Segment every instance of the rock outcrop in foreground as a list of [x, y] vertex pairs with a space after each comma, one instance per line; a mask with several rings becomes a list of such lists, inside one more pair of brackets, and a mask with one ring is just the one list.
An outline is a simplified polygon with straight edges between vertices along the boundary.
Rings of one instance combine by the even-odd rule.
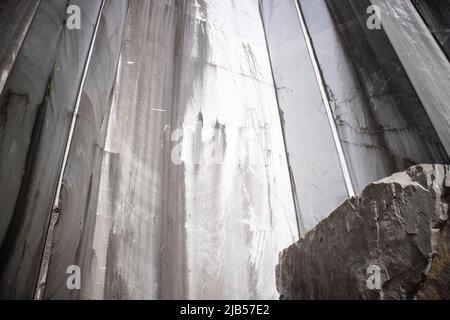
[[450, 228], [448, 219], [450, 196], [450, 165], [418, 165], [367, 186], [359, 197], [349, 199], [298, 242], [283, 251], [277, 268], [277, 286], [282, 299], [450, 299]]

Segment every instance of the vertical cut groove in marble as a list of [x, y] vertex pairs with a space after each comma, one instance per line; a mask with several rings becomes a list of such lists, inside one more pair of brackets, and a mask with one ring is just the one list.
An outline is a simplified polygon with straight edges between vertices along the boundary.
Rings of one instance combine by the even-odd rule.
[[308, 29], [298, 0], [293, 0], [295, 3], [303, 34], [313, 66], [324, 104], [331, 129], [334, 141], [337, 151], [344, 179], [349, 197], [355, 196], [355, 192], [352, 181], [350, 172], [336, 126], [333, 113], [327, 92], [325, 88], [325, 84], [314, 49]]
[[51, 244], [53, 240], [53, 232], [59, 217], [59, 208], [60, 196], [64, 174], [67, 164], [68, 157], [70, 152], [75, 128], [77, 120], [80, 103], [85, 81], [90, 65], [92, 55], [97, 37], [98, 30], [106, 0], [102, 0], [97, 19], [84, 66], [73, 113], [67, 139], [65, 143], [64, 151], [60, 170], [58, 174], [58, 181], [52, 207], [52, 211], [50, 214], [50, 220], [45, 239], [45, 244], [40, 268], [38, 277], [38, 281], [36, 285], [35, 300], [41, 300], [43, 296], [47, 279], [48, 266], [51, 253]]

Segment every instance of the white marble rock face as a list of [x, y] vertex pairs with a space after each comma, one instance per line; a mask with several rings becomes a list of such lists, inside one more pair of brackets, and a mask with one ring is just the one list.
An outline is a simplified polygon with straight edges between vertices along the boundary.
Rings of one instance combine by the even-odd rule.
[[[0, 0], [0, 63], [0, 299], [278, 299], [276, 268], [280, 252], [303, 237], [303, 244], [353, 192], [360, 193], [373, 182], [420, 163], [449, 164], [450, 128], [450, 70], [448, 44], [450, 5], [443, 1], [355, 0]], [[82, 13], [82, 29], [67, 29], [67, 4], [78, 6]], [[285, 297], [312, 297], [307, 291], [289, 293], [294, 276], [284, 273], [278, 288]], [[367, 29], [367, 8], [373, 4], [381, 9], [381, 29]], [[72, 265], [81, 268], [81, 290], [69, 290], [66, 272]], [[299, 280], [309, 283], [318, 276], [313, 262], [301, 258], [302, 268], [312, 275]], [[310, 256], [328, 255], [323, 243], [305, 253]], [[343, 237], [327, 231], [328, 240]], [[314, 291], [320, 299], [329, 291]], [[325, 267], [346, 268], [325, 262]]]
[[[278, 297], [274, 272], [279, 250], [298, 239], [297, 224], [275, 92], [262, 23], [256, 0], [239, 1], [146, 1], [130, 1], [129, 10], [106, 143], [106, 154], [103, 162], [93, 247], [95, 254], [90, 277], [92, 286], [86, 298], [119, 298], [142, 299], [171, 298], [209, 299], [273, 299]], [[211, 163], [211, 145], [215, 143], [223, 147], [222, 163]], [[174, 151], [179, 156], [178, 162], [171, 158]]]

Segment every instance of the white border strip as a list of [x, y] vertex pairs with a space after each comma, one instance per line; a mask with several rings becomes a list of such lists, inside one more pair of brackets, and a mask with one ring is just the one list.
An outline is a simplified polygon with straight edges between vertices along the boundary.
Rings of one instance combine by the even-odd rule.
[[355, 193], [351, 178], [350, 172], [345, 157], [334, 119], [332, 110], [326, 90], [324, 84], [325, 83], [322, 75], [320, 71], [319, 65], [313, 48], [312, 41], [307, 28], [306, 23], [299, 4], [297, 0], [294, 0], [297, 11], [303, 34], [311, 60], [322, 97], [325, 107], [328, 119], [337, 151], [341, 167], [347, 190], [349, 197], [355, 196]]

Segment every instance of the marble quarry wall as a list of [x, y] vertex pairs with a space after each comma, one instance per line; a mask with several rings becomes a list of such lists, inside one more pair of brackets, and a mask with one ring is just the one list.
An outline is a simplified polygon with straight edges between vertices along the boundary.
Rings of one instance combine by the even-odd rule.
[[[450, 9], [446, 0], [241, 0], [0, 0], [0, 298], [27, 299], [261, 299], [330, 297], [327, 290], [316, 293], [324, 279], [299, 279], [281, 261], [276, 272], [280, 252], [300, 239], [307, 239], [339, 205], [369, 196], [367, 185], [420, 163], [450, 164], [450, 75], [448, 29]], [[79, 270], [79, 280], [75, 289], [68, 285], [70, 270]], [[290, 263], [305, 252], [289, 251], [285, 259]], [[411, 293], [385, 291], [388, 297], [411, 297]], [[356, 288], [351, 297], [376, 299]], [[300, 267], [309, 269], [317, 262], [306, 260]], [[422, 263], [412, 273], [423, 269]]]
[[[109, 19], [106, 15], [118, 10], [119, 1], [109, 1], [99, 16], [103, 1], [62, 1], [58, 0], [34, 1], [2, 1], [1, 20], [12, 32], [2, 32], [1, 73], [7, 75], [0, 96], [1, 115], [0, 134], [0, 200], [1, 204], [0, 243], [0, 298], [32, 298], [35, 291], [50, 219], [73, 114], [96, 25], [99, 19], [104, 23]], [[67, 5], [77, 5], [83, 13], [82, 28], [78, 30], [71, 30], [66, 27]], [[111, 88], [92, 88], [96, 95], [109, 97]], [[108, 43], [110, 39], [105, 26], [100, 32], [98, 39], [103, 37]], [[96, 82], [103, 82], [108, 71], [102, 70], [105, 74], [96, 73]], [[103, 61], [115, 72], [117, 61]], [[120, 33], [120, 25], [108, 27]], [[120, 23], [114, 18], [109, 17], [110, 23]], [[114, 52], [104, 52], [108, 56]], [[13, 37], [16, 33], [21, 37]]]

